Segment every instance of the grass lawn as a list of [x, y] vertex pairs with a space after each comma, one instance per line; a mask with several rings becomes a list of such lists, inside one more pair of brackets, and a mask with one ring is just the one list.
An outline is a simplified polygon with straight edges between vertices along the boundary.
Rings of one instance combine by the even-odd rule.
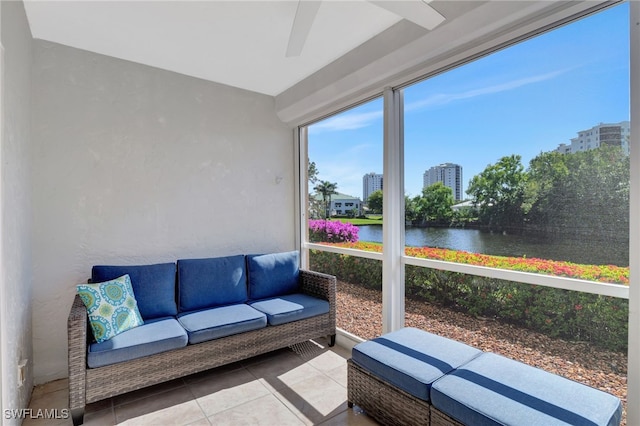
[[345, 223], [350, 223], [357, 226], [360, 225], [382, 225], [383, 223], [382, 216], [371, 216], [365, 219], [359, 218], [334, 218], [329, 220], [335, 221], [339, 221]]

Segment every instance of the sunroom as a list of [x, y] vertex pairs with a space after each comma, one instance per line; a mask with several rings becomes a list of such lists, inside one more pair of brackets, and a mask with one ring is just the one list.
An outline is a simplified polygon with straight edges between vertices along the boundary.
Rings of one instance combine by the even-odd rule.
[[[637, 123], [639, 93], [640, 7], [635, 1], [342, 1], [88, 1], [68, 2], [27, 0], [0, 2], [0, 128], [1, 219], [0, 348], [3, 424], [20, 424], [25, 417], [9, 411], [28, 408], [35, 387], [67, 378], [67, 317], [78, 284], [86, 281], [93, 264], [147, 264], [234, 254], [300, 250], [302, 267], [337, 274], [344, 305], [339, 311], [338, 345], [347, 353], [358, 341], [414, 324], [416, 302], [437, 306], [437, 287], [415, 290], [425, 275], [473, 283], [479, 301], [482, 285], [498, 281], [598, 298], [628, 309], [628, 336], [616, 350], [627, 363], [616, 367], [626, 385], [625, 424], [640, 424], [640, 295], [636, 288], [640, 247], [640, 159]], [[472, 198], [469, 181], [502, 156], [521, 153], [523, 167], [568, 143], [580, 145], [581, 132], [624, 121], [630, 133], [620, 138], [628, 168], [620, 198], [608, 197], [610, 212], [598, 215], [599, 200], [594, 201], [590, 226], [602, 230], [622, 212], [623, 239], [590, 239], [588, 228], [567, 251], [591, 254], [618, 254], [620, 259], [547, 255], [547, 259], [622, 267], [624, 278], [604, 279], [471, 261], [414, 252], [404, 247], [456, 248], [436, 242], [414, 241], [412, 232], [422, 235], [434, 227], [407, 226], [412, 198], [423, 200], [423, 172], [442, 163], [465, 162], [461, 202]], [[336, 191], [359, 200], [363, 177], [373, 171], [383, 178], [381, 214], [385, 226], [360, 227], [360, 241], [375, 245], [333, 243], [310, 234], [309, 220], [326, 220], [327, 208], [314, 210], [319, 182], [337, 183]], [[459, 303], [455, 307], [491, 328], [503, 323]], [[488, 234], [502, 247], [512, 232], [502, 228], [492, 233], [479, 231], [469, 240], [477, 242]], [[574, 200], [554, 198], [545, 208], [570, 214]], [[348, 280], [354, 265], [366, 265], [360, 276], [372, 277], [368, 287]], [[475, 100], [499, 93], [508, 93], [493, 110]], [[534, 256], [530, 250], [518, 256], [544, 258], [551, 245], [542, 237]], [[367, 316], [355, 310], [361, 294], [349, 293], [355, 287], [367, 295]], [[504, 256], [485, 247], [457, 250]], [[552, 113], [543, 114], [534, 102], [547, 102]], [[539, 43], [535, 56], [526, 43]], [[458, 315], [442, 309], [433, 316]], [[507, 150], [507, 135], [518, 137]], [[625, 335], [624, 330], [607, 330], [603, 333]], [[597, 313], [588, 321], [601, 323]], [[569, 298], [573, 310], [583, 310]], [[525, 97], [518, 89], [532, 89]], [[597, 192], [585, 183], [586, 193]]]

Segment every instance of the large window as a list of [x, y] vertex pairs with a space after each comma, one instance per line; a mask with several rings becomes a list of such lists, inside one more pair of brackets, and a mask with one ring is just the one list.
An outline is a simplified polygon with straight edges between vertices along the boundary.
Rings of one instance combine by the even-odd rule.
[[[407, 246], [437, 248], [446, 250], [409, 250], [406, 255], [503, 268], [621, 284], [628, 284], [629, 250], [629, 25], [628, 4], [623, 4], [497, 52], [404, 89], [405, 192], [407, 197], [405, 242]], [[498, 256], [464, 256], [460, 252]]]
[[[405, 255], [405, 324], [422, 328], [547, 369], [626, 398], [626, 364], [628, 325], [630, 157], [629, 72], [629, 4], [622, 4], [403, 88], [404, 107]], [[615, 358], [614, 364], [600, 361]]]
[[338, 279], [338, 298], [337, 319], [338, 327], [357, 336], [373, 337], [382, 333], [381, 290], [382, 286], [381, 237], [382, 227], [383, 149], [382, 98], [378, 98], [311, 125], [307, 127], [307, 189], [306, 194], [308, 244], [310, 269], [335, 275]]
[[[311, 259], [323, 259], [324, 270], [339, 276], [345, 303], [369, 309], [375, 314], [350, 315], [338, 326], [365, 339], [404, 325], [419, 327], [510, 356], [613, 393], [626, 401], [627, 347], [638, 343], [628, 339], [630, 271], [637, 267], [630, 260], [630, 247], [640, 247], [637, 238], [629, 229], [639, 229], [631, 211], [639, 191], [630, 177], [639, 174], [630, 110], [630, 50], [629, 3], [622, 3], [547, 31], [463, 64], [445, 64], [423, 80], [385, 89], [383, 98], [308, 127], [301, 143], [308, 144], [309, 161], [322, 171], [317, 150], [332, 151], [334, 168], [343, 170], [347, 159], [358, 162], [362, 157], [351, 150], [354, 143], [371, 140], [366, 133], [375, 126], [378, 135], [377, 164], [369, 163], [358, 175], [381, 174], [380, 201], [361, 199], [367, 219], [379, 220], [380, 224], [359, 223], [358, 243], [328, 245], [313, 233], [303, 243]], [[321, 140], [318, 130], [340, 124], [358, 123], [342, 130], [347, 139]], [[629, 383], [640, 381], [635, 367], [636, 377], [629, 373]], [[339, 183], [335, 174], [323, 179]]]

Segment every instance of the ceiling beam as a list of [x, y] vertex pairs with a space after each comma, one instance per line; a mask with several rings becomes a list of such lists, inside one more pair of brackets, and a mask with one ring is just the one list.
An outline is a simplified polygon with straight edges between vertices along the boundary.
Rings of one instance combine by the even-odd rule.
[[446, 18], [428, 4], [431, 0], [418, 0], [388, 1], [369, 0], [370, 3], [382, 8], [412, 22], [425, 28], [431, 30], [446, 20]]
[[312, 26], [321, 3], [321, 1], [308, 0], [299, 0], [291, 31], [285, 56], [288, 57], [292, 57], [299, 56], [301, 53]]

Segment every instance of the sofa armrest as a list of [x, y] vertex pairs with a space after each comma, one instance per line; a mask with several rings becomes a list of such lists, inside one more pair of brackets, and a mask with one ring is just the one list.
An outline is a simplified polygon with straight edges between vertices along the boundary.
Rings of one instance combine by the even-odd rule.
[[68, 318], [67, 326], [68, 336], [68, 359], [69, 381], [69, 402], [71, 411], [85, 407], [85, 387], [87, 348], [87, 339], [88, 317], [86, 308], [80, 297], [76, 295], [71, 308]]
[[331, 275], [305, 270], [300, 270], [300, 275], [301, 289], [303, 293], [329, 301], [331, 305], [335, 305], [335, 300], [337, 288], [336, 277]]
[[[300, 272], [301, 290], [302, 292], [311, 296], [326, 300], [329, 302], [330, 309], [329, 313], [332, 327], [335, 331], [336, 323], [336, 304], [337, 282], [336, 277], [334, 276], [322, 273], [301, 269]], [[334, 341], [335, 337], [333, 337], [332, 342]]]

